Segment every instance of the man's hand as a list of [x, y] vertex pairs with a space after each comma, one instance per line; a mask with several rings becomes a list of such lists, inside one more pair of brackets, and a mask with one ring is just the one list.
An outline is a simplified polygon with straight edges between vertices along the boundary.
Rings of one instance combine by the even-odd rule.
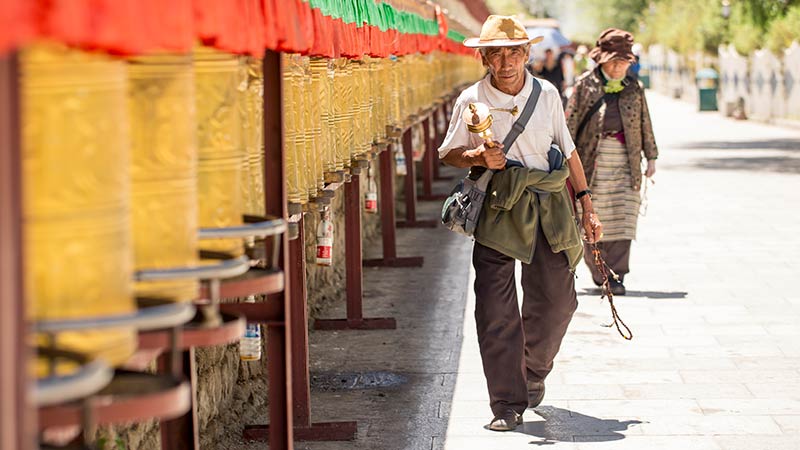
[[599, 242], [603, 235], [603, 226], [598, 217], [592, 210], [584, 210], [582, 217], [582, 224], [587, 242], [594, 243]]
[[490, 169], [497, 170], [501, 170], [505, 168], [506, 164], [506, 157], [503, 151], [503, 144], [497, 143], [492, 147], [487, 147], [483, 144], [473, 150], [475, 156], [477, 156], [481, 162], [481, 165]]
[[655, 174], [656, 170], [656, 160], [652, 159], [647, 161], [647, 167], [645, 173], [645, 177], [650, 178]]

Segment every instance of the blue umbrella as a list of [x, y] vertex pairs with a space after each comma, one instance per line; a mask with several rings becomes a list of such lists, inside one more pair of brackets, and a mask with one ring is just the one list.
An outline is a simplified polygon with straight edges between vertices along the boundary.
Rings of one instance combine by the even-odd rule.
[[570, 45], [571, 41], [562, 34], [557, 28], [547, 27], [533, 27], [531, 28], [527, 28], [527, 32], [530, 37], [543, 36], [544, 40], [535, 46], [542, 49], [552, 48], [556, 51], [564, 46]]

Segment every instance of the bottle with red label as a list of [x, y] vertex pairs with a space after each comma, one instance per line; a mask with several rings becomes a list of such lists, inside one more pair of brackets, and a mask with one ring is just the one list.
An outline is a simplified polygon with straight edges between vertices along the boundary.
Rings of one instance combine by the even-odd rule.
[[374, 178], [372, 170], [372, 166], [370, 166], [368, 170], [367, 181], [367, 186], [365, 194], [365, 212], [370, 213], [377, 213], [378, 210], [377, 205], [378, 202], [377, 197], [377, 185]]
[[331, 212], [329, 207], [325, 207], [322, 215], [322, 219], [318, 225], [317, 230], [317, 241], [316, 264], [322, 266], [332, 266], [332, 252], [334, 233], [334, 227], [331, 218]]

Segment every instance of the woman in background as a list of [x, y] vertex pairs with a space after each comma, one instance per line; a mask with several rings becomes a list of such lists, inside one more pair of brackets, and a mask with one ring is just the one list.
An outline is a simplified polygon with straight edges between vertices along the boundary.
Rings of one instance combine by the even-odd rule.
[[[589, 55], [597, 64], [594, 70], [588, 71], [578, 78], [566, 109], [568, 127], [577, 145], [590, 188], [588, 195], [592, 195], [595, 211], [604, 224], [604, 238], [597, 245], [604, 259], [613, 271], [619, 275], [619, 280], [609, 280], [614, 295], [625, 295], [624, 276], [628, 273], [631, 243], [635, 239], [640, 203], [640, 191], [642, 184], [642, 156], [648, 161], [644, 176], [652, 177], [655, 172], [655, 164], [658, 154], [643, 88], [637, 81], [625, 74], [636, 59], [632, 51], [633, 37], [629, 32], [612, 28], [604, 31]], [[593, 281], [599, 286], [603, 281], [594, 264], [592, 253], [587, 246], [584, 258], [592, 273]]]

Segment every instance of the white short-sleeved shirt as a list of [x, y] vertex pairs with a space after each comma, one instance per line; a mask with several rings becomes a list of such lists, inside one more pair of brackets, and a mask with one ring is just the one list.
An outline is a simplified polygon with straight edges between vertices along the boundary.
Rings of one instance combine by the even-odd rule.
[[[567, 126], [560, 96], [555, 87], [549, 81], [536, 79], [526, 71], [526, 78], [524, 88], [515, 96], [504, 93], [492, 86], [489, 75], [463, 91], [456, 101], [446, 137], [438, 150], [441, 159], [452, 149], [460, 147], [471, 149], [478, 147], [483, 141], [477, 134], [469, 132], [462, 120], [462, 113], [469, 103], [480, 102], [487, 104], [491, 108], [513, 109], [517, 105], [518, 111], [522, 111], [533, 88], [533, 82], [541, 82], [542, 91], [535, 109], [524, 131], [518, 137], [507, 153], [507, 157], [520, 162], [527, 167], [547, 171], [549, 167], [547, 155], [551, 143], [557, 144], [562, 150], [566, 158], [570, 157], [575, 147]], [[518, 117], [504, 111], [492, 111], [493, 121], [492, 130], [497, 141], [502, 142]]]

